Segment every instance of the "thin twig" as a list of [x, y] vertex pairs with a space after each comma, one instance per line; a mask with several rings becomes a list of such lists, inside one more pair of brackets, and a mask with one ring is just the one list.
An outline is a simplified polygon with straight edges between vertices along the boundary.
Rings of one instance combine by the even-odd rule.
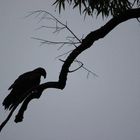
[[68, 54], [74, 50], [70, 50], [70, 51], [64, 53], [60, 55], [55, 58], [56, 59]]
[[[82, 68], [88, 72], [87, 77], [88, 79], [89, 74], [91, 74], [96, 77], [98, 77], [98, 75], [84, 66], [84, 64], [83, 64], [81, 68]], [[78, 64], [82, 65], [80, 64], [84, 62], [82, 62], [80, 61], [76, 59], [76, 60], [73, 61], [80, 63]]]
[[34, 14], [38, 13], [38, 16], [43, 13], [44, 13], [42, 17], [41, 16], [41, 20], [45, 19], [45, 16], [46, 14], [50, 16], [51, 17], [53, 18], [50, 18], [56, 21], [56, 25], [58, 23], [65, 27], [77, 40], [78, 41], [81, 43], [82, 42], [75, 34], [67, 25], [67, 23], [65, 24], [60, 21], [54, 16], [50, 13], [44, 10], [39, 10], [31, 12], [31, 13], [25, 17], [28, 17]]
[[67, 72], [71, 73], [76, 71], [83, 67], [84, 64], [80, 61], [76, 60], [76, 62], [77, 62], [81, 65], [79, 67], [73, 70], [70, 70]]
[[35, 37], [30, 37], [33, 39], [41, 41], [41, 44], [51, 44], [55, 45], [60, 44], [69, 44], [70, 45], [75, 44], [79, 44], [79, 42], [69, 42], [61, 41], [63, 42], [59, 41], [58, 42], [56, 41], [51, 41], [39, 38]]

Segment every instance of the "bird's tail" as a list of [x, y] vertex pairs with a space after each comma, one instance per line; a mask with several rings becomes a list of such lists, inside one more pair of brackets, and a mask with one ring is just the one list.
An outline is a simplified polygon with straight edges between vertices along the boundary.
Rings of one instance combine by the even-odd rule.
[[2, 104], [4, 107], [6, 111], [8, 109], [11, 110], [15, 104], [15, 101], [12, 91], [4, 100]]

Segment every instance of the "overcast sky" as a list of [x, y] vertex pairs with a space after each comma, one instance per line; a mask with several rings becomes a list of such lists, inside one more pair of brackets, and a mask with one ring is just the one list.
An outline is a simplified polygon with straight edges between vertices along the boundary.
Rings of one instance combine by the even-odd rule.
[[[31, 102], [25, 114], [24, 122], [18, 124], [14, 123], [14, 115], [10, 120], [0, 134], [0, 140], [72, 140], [140, 140], [140, 56], [140, 24], [135, 20], [130, 20], [119, 25], [104, 38], [95, 42], [93, 46], [78, 57], [84, 64], [86, 68], [90, 69], [98, 75], [98, 78], [91, 75], [87, 78], [87, 72], [82, 69], [73, 73], [69, 74], [66, 87], [63, 91], [51, 89], [43, 92], [44, 93], [39, 100], [35, 100]], [[46, 81], [57, 80], [62, 64], [56, 57], [74, 48], [71, 46], [67, 46], [58, 51], [59, 46], [49, 45], [40, 46], [40, 42], [36, 40], [31, 39], [31, 37], [37, 37], [54, 41], [64, 41], [66, 36], [70, 35], [67, 31], [63, 31], [59, 34], [52, 34], [50, 30], [45, 29], [37, 30], [41, 25], [54, 25], [49, 21], [45, 21], [39, 22], [39, 18], [31, 17], [25, 18], [29, 11], [39, 10], [40, 9], [49, 11], [65, 23], [67, 21], [68, 25], [75, 33], [80, 38], [86, 36], [89, 32], [98, 28], [105, 24], [107, 20], [102, 20], [94, 18], [88, 18], [84, 21], [83, 17], [75, 10], [71, 10], [68, 7], [67, 11], [59, 15], [55, 8], [51, 6], [53, 0], [0, 0], [0, 75], [1, 79], [0, 86], [0, 104], [9, 93], [8, 88], [20, 74], [32, 70], [37, 67], [44, 67], [48, 74]], [[4, 108], [0, 105], [0, 123], [4, 120], [8, 114], [8, 111], [4, 111]], [[75, 64], [71, 69], [75, 68]]]

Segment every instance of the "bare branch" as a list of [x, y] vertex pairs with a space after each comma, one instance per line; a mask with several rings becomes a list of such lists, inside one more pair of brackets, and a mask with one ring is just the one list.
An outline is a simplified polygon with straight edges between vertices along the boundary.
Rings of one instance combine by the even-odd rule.
[[[67, 72], [72, 73], [78, 70], [83, 67], [83, 63], [81, 61], [75, 60], [74, 61], [74, 62], [78, 62], [79, 65], [81, 65], [77, 68], [73, 70], [70, 70]], [[64, 60], [60, 59], [58, 59], [62, 62], [66, 62]]]
[[[71, 52], [65, 61], [63, 65], [59, 76], [59, 80], [56, 82], [48, 82], [40, 85], [39, 88], [44, 90], [48, 88], [53, 88], [64, 89], [65, 85], [66, 85], [67, 77], [69, 70], [69, 68], [73, 62], [82, 52], [91, 47], [93, 43], [99, 39], [103, 38], [105, 36], [111, 31], [118, 25], [123, 22], [133, 18], [137, 18], [140, 17], [140, 8], [138, 8], [134, 9], [128, 10], [115, 17], [114, 17], [103, 26], [100, 28], [90, 33], [85, 37], [80, 45]], [[84, 68], [86, 69], [85, 66]]]
[[[140, 8], [135, 9], [129, 10], [124, 13], [119, 15], [119, 16], [114, 17], [109, 21], [102, 27], [90, 33], [85, 37], [80, 45], [71, 52], [65, 61], [63, 59], [62, 62], [64, 62], [61, 70], [60, 73], [58, 81], [47, 82], [42, 84], [35, 88], [38, 91], [43, 91], [49, 88], [54, 88], [63, 90], [65, 88], [67, 79], [67, 76], [69, 72], [69, 69], [71, 65], [82, 52], [91, 47], [93, 43], [99, 39], [100, 39], [107, 35], [113, 29], [118, 25], [123, 22], [133, 18], [137, 18], [140, 17]], [[34, 98], [36, 98], [35, 95], [29, 95], [25, 100], [24, 102], [29, 99], [30, 101]], [[82, 67], [89, 72], [87, 76], [91, 73], [93, 72], [89, 70], [83, 66]], [[34, 97], [31, 97], [32, 96]]]
[[52, 33], [59, 32], [64, 29], [65, 29], [65, 27], [61, 27], [57, 26], [58, 27], [54, 26], [56, 27], [46, 26], [42, 26], [38, 28], [35, 30], [39, 30], [43, 28], [44, 30], [44, 28], [49, 29], [54, 29], [54, 32]]
[[74, 50], [70, 50], [70, 51], [64, 53], [56, 57], [55, 59], [59, 58], [68, 54]]
[[79, 42], [61, 42], [51, 41], [39, 38], [33, 37], [31, 37], [32, 39], [39, 40], [41, 44], [42, 45], [47, 44], [56, 45], [60, 44], [64, 45], [68, 45], [79, 44]]
[[[78, 62], [80, 64], [81, 68], [82, 68], [88, 72], [87, 75], [87, 79], [89, 76], [89, 74], [91, 74], [96, 77], [98, 77], [98, 75], [84, 66], [84, 64], [80, 61], [76, 59], [75, 62]], [[81, 64], [82, 64], [82, 65], [81, 66]]]
[[63, 23], [50, 13], [44, 10], [36, 10], [38, 11], [33, 11], [27, 16], [25, 17], [29, 17], [29, 16], [37, 14], [37, 16], [41, 15], [42, 13], [43, 15], [40, 20], [42, 20], [46, 18], [46, 15], [48, 15], [52, 18], [48, 18], [53, 20], [56, 21], [56, 26], [57, 28], [57, 23], [58, 23], [64, 27], [62, 29], [66, 28], [77, 40], [77, 41], [81, 43], [81, 41], [75, 34], [67, 25], [67, 21], [66, 24]]
[[[37, 94], [41, 95], [43, 91], [49, 88], [54, 88], [63, 90], [65, 88], [67, 79], [67, 76], [69, 72], [69, 69], [71, 65], [81, 53], [92, 46], [94, 42], [104, 37], [117, 26], [121, 23], [130, 19], [137, 18], [139, 18], [140, 16], [140, 8], [135, 8], [137, 9], [131, 9], [124, 12], [119, 15], [114, 17], [103, 26], [100, 28], [90, 33], [82, 40], [81, 44], [72, 51], [64, 62], [61, 69], [58, 81], [47, 82], [40, 85], [31, 90], [36, 91], [40, 91], [42, 92]], [[28, 102], [35, 98], [36, 98], [36, 95], [31, 92], [28, 97], [24, 100], [23, 105], [25, 102], [30, 103]], [[0, 127], [2, 128], [0, 130], [2, 130], [2, 129], [7, 122], [11, 116], [13, 112], [11, 111], [9, 115], [5, 121], [5, 122], [2, 123]], [[83, 68], [87, 70], [85, 67]], [[89, 69], [88, 71], [90, 72]], [[27, 101], [28, 99], [29, 101]], [[23, 114], [22, 112], [21, 114]]]
[[88, 69], [84, 66], [81, 68], [85, 69], [88, 73], [87, 74], [87, 78], [88, 78], [90, 74], [91, 74], [96, 77], [99, 77], [97, 74], [92, 71]]
[[81, 61], [75, 60], [75, 62], [79, 62], [77, 63], [81, 65], [77, 68], [73, 70], [69, 70], [69, 73], [75, 72], [76, 71], [83, 67], [83, 63]]

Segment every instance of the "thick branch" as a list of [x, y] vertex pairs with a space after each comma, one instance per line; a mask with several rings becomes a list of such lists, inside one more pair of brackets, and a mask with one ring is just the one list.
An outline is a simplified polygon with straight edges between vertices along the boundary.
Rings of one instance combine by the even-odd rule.
[[[71, 65], [77, 57], [80, 54], [87, 49], [91, 47], [93, 43], [99, 39], [103, 38], [105, 36], [118, 25], [123, 22], [129, 20], [129, 19], [138, 18], [140, 17], [140, 8], [136, 8], [138, 9], [132, 9], [125, 12], [113, 18], [103, 26], [100, 28], [88, 34], [79, 46], [74, 49], [67, 58], [64, 63], [61, 70], [58, 81], [52, 82], [47, 82], [42, 84], [36, 88], [37, 90], [42, 91], [49, 88], [64, 89], [66, 84], [67, 78], [68, 72], [69, 74], [69, 69]], [[24, 102], [23, 105], [27, 102], [26, 107], [30, 100], [31, 100], [37, 96], [29, 95]], [[22, 115], [24, 114], [20, 112]], [[24, 117], [19, 116], [22, 118]], [[19, 119], [20, 121], [20, 118]]]
[[[127, 20], [135, 18], [139, 18], [140, 16], [140, 8], [136, 8], [138, 9], [134, 9], [128, 10], [115, 17], [114, 17], [108, 22], [105, 25], [98, 29], [88, 34], [83, 40], [81, 44], [72, 51], [65, 61], [62, 67], [59, 77], [58, 81], [51, 82], [47, 82], [42, 84], [34, 89], [38, 91], [37, 94], [29, 94], [29, 95], [24, 101], [16, 117], [15, 122], [19, 122], [22, 121], [24, 113], [24, 112], [26, 109], [28, 104], [31, 100], [35, 98], [39, 98], [44, 90], [49, 88], [64, 89], [66, 84], [67, 78], [68, 72], [69, 74], [69, 69], [71, 65], [77, 57], [80, 54], [87, 49], [91, 47], [93, 43], [99, 39], [103, 38], [105, 36], [111, 31], [118, 25], [123, 22], [127, 21]], [[15, 106], [15, 108], [13, 108], [6, 119], [0, 126], [0, 132], [2, 129], [8, 121], [9, 120], [17, 106]]]
[[140, 8], [136, 8], [138, 9], [134, 9], [128, 10], [125, 12], [113, 18], [103, 26], [100, 28], [88, 34], [79, 46], [72, 51], [65, 61], [65, 62], [62, 67], [59, 77], [59, 81], [57, 82], [48, 82], [43, 84], [39, 86], [39, 88], [44, 90], [48, 88], [54, 88], [63, 89], [65, 87], [68, 73], [69, 72], [69, 68], [78, 55], [80, 54], [87, 49], [91, 47], [93, 43], [99, 39], [103, 38], [105, 36], [111, 31], [118, 25], [123, 22], [127, 21], [127, 20], [135, 18], [139, 18], [140, 16]]

